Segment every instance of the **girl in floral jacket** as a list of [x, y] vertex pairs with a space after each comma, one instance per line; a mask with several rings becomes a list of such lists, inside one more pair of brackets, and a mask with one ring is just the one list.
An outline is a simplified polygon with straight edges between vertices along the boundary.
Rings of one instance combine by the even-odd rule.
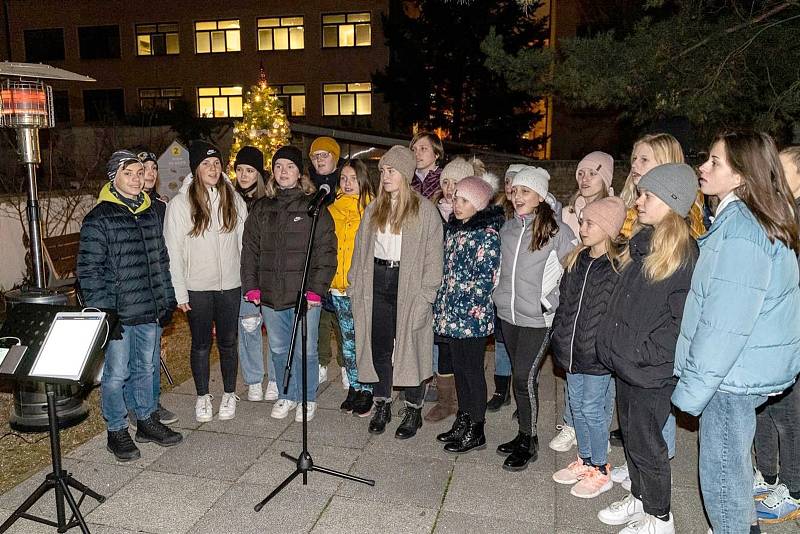
[[437, 436], [437, 440], [446, 443], [444, 449], [449, 452], [462, 453], [486, 447], [484, 429], [487, 389], [484, 372], [484, 355], [487, 339], [494, 331], [494, 310], [491, 298], [500, 262], [500, 242], [499, 231], [504, 221], [503, 211], [499, 206], [489, 205], [493, 195], [493, 188], [481, 178], [471, 176], [458, 183], [454, 196], [454, 213], [450, 216], [446, 229], [443, 276], [434, 305], [434, 333], [449, 339], [458, 403], [458, 413], [451, 430]]

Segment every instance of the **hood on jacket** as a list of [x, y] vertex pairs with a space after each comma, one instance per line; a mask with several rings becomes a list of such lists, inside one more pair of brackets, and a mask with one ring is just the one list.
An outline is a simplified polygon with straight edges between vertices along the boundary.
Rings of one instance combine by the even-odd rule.
[[[106, 202], [114, 203], [125, 207], [130, 210], [129, 206], [116, 197], [111, 191], [111, 182], [107, 182], [102, 188], [98, 196], [97, 203]], [[145, 194], [143, 202], [135, 211], [131, 210], [134, 215], [143, 212], [151, 206], [151, 201], [149, 195]]]
[[490, 227], [499, 232], [505, 221], [504, 209], [501, 206], [491, 205], [486, 208], [478, 212], [465, 223], [455, 218], [455, 215], [451, 214], [447, 223], [447, 231], [474, 230]]

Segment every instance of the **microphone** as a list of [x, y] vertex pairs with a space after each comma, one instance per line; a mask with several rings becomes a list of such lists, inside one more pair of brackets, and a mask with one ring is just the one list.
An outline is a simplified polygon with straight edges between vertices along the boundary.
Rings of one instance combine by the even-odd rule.
[[322, 184], [311, 198], [309, 202], [307, 213], [311, 218], [323, 206], [328, 203], [328, 198], [331, 191], [330, 185], [326, 184]]

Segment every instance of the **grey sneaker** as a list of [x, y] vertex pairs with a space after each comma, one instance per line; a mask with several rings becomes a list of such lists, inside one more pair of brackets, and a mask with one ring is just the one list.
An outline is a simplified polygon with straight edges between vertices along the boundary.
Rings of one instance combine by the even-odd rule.
[[176, 423], [179, 419], [177, 415], [173, 412], [165, 408], [159, 402], [156, 410], [154, 413], [155, 417], [163, 424], [167, 425]]

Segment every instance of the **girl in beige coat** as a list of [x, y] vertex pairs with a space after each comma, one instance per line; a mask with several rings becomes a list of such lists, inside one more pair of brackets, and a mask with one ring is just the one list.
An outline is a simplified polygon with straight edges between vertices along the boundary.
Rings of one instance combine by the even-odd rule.
[[425, 391], [424, 381], [432, 376], [432, 307], [442, 276], [442, 227], [439, 213], [433, 204], [409, 188], [416, 164], [414, 154], [403, 146], [393, 146], [380, 160], [381, 181], [376, 199], [367, 208], [356, 237], [349, 279], [348, 293], [352, 300], [355, 328], [358, 381], [364, 383], [374, 383], [374, 412], [369, 428], [370, 433], [381, 434], [391, 419], [391, 392], [393, 386], [405, 388], [406, 405], [403, 419], [394, 436], [399, 439], [413, 437], [422, 424], [421, 412]]

